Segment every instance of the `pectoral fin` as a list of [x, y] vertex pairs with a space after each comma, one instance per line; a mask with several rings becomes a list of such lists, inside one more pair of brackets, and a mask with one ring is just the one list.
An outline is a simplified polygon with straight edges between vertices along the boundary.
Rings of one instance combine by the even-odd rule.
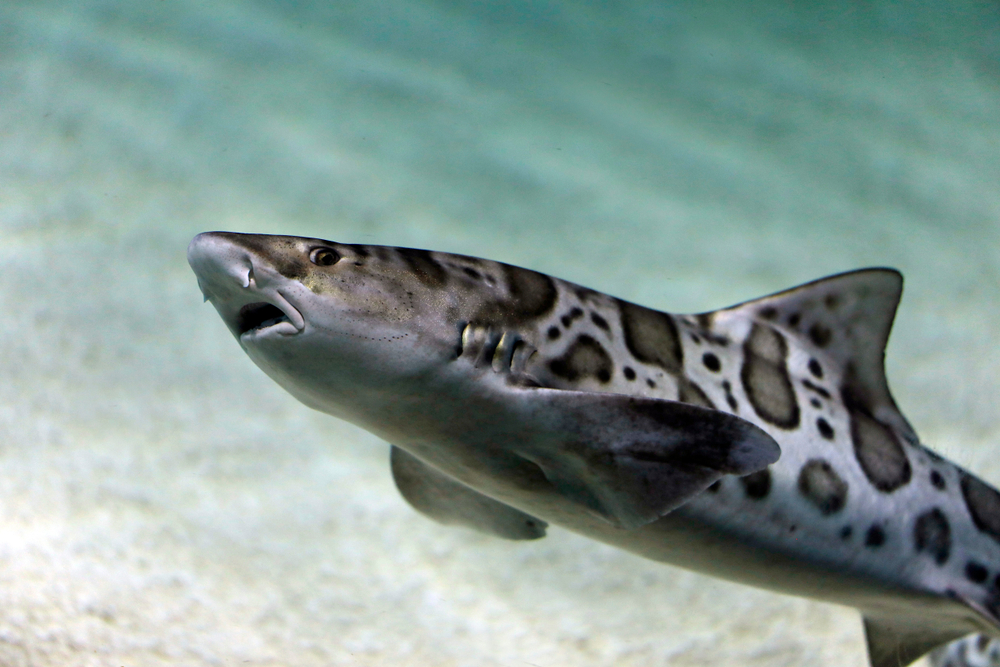
[[523, 421], [531, 426], [515, 452], [539, 466], [558, 492], [616, 526], [631, 529], [653, 521], [691, 499], [725, 474], [746, 475], [775, 462], [781, 453], [777, 444], [765, 431], [733, 415], [679, 402], [622, 395], [535, 388], [521, 390]]
[[393, 445], [391, 452], [391, 466], [395, 482], [402, 496], [418, 511], [437, 522], [447, 525], [460, 525], [485, 533], [511, 540], [526, 540], [544, 537], [547, 523], [473, 490]]

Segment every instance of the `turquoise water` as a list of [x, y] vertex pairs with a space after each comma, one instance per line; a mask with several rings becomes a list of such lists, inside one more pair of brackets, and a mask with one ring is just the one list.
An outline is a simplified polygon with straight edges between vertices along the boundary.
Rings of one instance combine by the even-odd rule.
[[253, 366], [200, 295], [183, 253], [190, 236], [211, 229], [309, 235], [344, 241], [423, 247], [485, 256], [535, 268], [671, 312], [709, 310], [841, 270], [869, 265], [895, 265], [908, 281], [886, 362], [896, 399], [927, 443], [996, 484], [1000, 482], [1000, 345], [1000, 7], [983, 3], [760, 4], [368, 2], [159, 2], [6, 2], [0, 6], [0, 449], [0, 665], [359, 665], [426, 666], [866, 665], [859, 620], [852, 610], [766, 593], [651, 563], [555, 528], [539, 543], [511, 544], [430, 523], [400, 500], [389, 475], [386, 446], [371, 435], [301, 407]]

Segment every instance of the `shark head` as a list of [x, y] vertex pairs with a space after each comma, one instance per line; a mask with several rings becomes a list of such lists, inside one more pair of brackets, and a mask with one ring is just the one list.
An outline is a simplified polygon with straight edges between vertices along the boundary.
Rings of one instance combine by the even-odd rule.
[[[206, 300], [211, 302], [244, 350], [263, 371], [306, 405], [357, 423], [345, 410], [365, 411], [356, 403], [367, 395], [376, 403], [389, 392], [397, 396], [426, 387], [430, 377], [473, 348], [491, 364], [495, 352], [508, 366], [519, 365], [533, 353], [538, 332], [532, 326], [555, 306], [557, 289], [552, 278], [533, 271], [473, 257], [405, 248], [344, 244], [320, 239], [207, 231], [191, 240], [187, 257]], [[502, 338], [502, 332], [515, 328], [523, 336]]]
[[438, 290], [440, 266], [425, 259], [420, 251], [397, 251], [297, 237], [210, 232], [197, 235], [188, 246], [188, 258], [206, 300], [210, 301], [246, 353], [269, 376], [308, 406], [330, 412], [332, 407], [344, 404], [343, 397], [383, 391], [403, 382], [412, 382], [454, 356], [461, 332], [454, 328], [460, 319], [462, 293]]

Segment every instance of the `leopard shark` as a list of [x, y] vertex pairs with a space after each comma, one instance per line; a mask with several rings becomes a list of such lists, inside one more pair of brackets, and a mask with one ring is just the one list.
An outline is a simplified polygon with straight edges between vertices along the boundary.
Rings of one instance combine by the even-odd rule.
[[1000, 491], [924, 446], [892, 398], [884, 372], [885, 347], [902, 290], [902, 274], [889, 268], [848, 271], [724, 309], [690, 315], [664, 313], [524, 268], [457, 254], [285, 236], [208, 232], [192, 239], [187, 256], [201, 289], [254, 364], [305, 405], [358, 425], [391, 443], [390, 467], [400, 493], [417, 511], [441, 523], [463, 526], [508, 539], [540, 539], [551, 523], [644, 557], [745, 584], [859, 609], [872, 667], [903, 667], [935, 648], [974, 633], [1000, 638]]

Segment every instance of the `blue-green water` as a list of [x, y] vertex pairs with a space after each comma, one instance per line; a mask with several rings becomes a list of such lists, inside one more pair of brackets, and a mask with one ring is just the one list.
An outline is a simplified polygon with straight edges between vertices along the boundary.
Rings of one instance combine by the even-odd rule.
[[1000, 482], [1000, 10], [996, 3], [629, 3], [263, 2], [35, 2], [0, 4], [0, 493], [0, 665], [90, 665], [695, 666], [865, 666], [860, 622], [850, 610], [748, 589], [638, 559], [557, 529], [538, 543], [510, 544], [434, 524], [415, 514], [397, 495], [388, 472], [386, 446], [370, 435], [301, 407], [252, 366], [199, 293], [183, 256], [190, 236], [211, 229], [310, 235], [345, 241], [422, 247], [486, 256], [541, 270], [672, 312], [709, 310], [851, 267], [889, 264], [905, 271], [907, 287], [887, 359], [896, 399], [927, 443], [995, 483]]

